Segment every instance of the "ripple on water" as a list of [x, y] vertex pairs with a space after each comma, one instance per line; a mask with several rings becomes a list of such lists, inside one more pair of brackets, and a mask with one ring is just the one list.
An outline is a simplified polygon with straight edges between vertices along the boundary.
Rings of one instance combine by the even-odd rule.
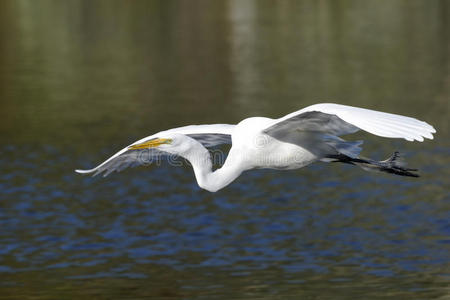
[[[370, 174], [354, 172], [329, 173], [327, 179], [321, 180], [322, 169], [313, 167], [296, 172], [277, 172], [258, 170], [243, 177], [223, 191], [213, 194], [201, 190], [197, 187], [189, 168], [172, 168], [164, 165], [159, 168], [130, 170], [104, 179], [78, 176], [72, 173], [72, 167], [67, 165], [67, 159], [48, 160], [49, 154], [56, 157], [66, 155], [53, 148], [49, 150], [37, 149], [17, 162], [12, 152], [4, 149], [1, 161], [7, 174], [1, 174], [2, 202], [0, 210], [0, 274], [25, 274], [31, 272], [64, 272], [61, 278], [73, 280], [120, 278], [130, 280], [155, 279], [154, 271], [162, 267], [174, 274], [194, 274], [201, 277], [212, 270], [213, 277], [224, 273], [231, 278], [263, 278], [269, 274], [285, 279], [287, 285], [301, 285], [321, 277], [334, 284], [351, 284], [359, 273], [372, 278], [399, 280], [406, 274], [448, 274], [443, 266], [448, 262], [449, 212], [444, 201], [424, 199], [418, 188], [398, 180], [378, 179]], [[46, 164], [53, 163], [53, 170], [43, 168], [39, 151], [46, 152]]]

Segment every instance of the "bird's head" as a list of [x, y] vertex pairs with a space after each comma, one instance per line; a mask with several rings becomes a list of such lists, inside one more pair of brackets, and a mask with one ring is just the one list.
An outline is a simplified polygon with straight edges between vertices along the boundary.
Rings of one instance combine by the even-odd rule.
[[139, 141], [128, 147], [129, 150], [156, 149], [169, 153], [178, 155], [183, 156], [194, 148], [198, 148], [199, 143], [193, 139], [183, 134], [162, 132], [155, 135], [154, 137], [146, 139], [143, 141]]

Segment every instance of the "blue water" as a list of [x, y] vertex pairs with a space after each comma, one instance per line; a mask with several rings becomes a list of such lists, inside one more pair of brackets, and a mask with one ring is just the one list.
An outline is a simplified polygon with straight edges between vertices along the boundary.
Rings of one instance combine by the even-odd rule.
[[[228, 295], [236, 297], [248, 289], [249, 295], [259, 296], [268, 292], [289, 296], [313, 295], [322, 289], [327, 289], [324, 295], [362, 295], [356, 289], [364, 288], [365, 295], [377, 294], [381, 284], [385, 291], [403, 296], [421, 295], [436, 296], [445, 294], [449, 276], [450, 219], [448, 191], [443, 182], [429, 178], [413, 179], [368, 173], [353, 167], [319, 164], [296, 171], [281, 172], [260, 170], [248, 172], [224, 190], [214, 194], [200, 190], [189, 167], [172, 167], [168, 165], [130, 170], [104, 178], [83, 177], [73, 172], [75, 166], [86, 164], [85, 158], [68, 156], [63, 150], [50, 147], [21, 148], [8, 146], [2, 149], [1, 164], [4, 170], [1, 175], [2, 200], [0, 210], [0, 269], [2, 290], [20, 295], [26, 282], [49, 286], [48, 297], [55, 297], [69, 291], [72, 295], [83, 295], [81, 291], [74, 292], [75, 286], [87, 280], [99, 290], [104, 290], [114, 280], [112, 290], [130, 282], [152, 282], [159, 287], [151, 292], [162, 296], [172, 290], [172, 281], [159, 276], [157, 272], [165, 272], [177, 282], [176, 296], [197, 297], [207, 290], [210, 295]], [[438, 171], [444, 167], [429, 165]]]

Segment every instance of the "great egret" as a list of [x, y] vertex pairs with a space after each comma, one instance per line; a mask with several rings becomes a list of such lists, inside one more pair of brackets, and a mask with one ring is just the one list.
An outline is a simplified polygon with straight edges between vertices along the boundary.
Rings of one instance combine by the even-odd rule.
[[[360, 129], [381, 137], [396, 138], [403, 138], [409, 141], [416, 140], [422, 142], [424, 138], [433, 139], [434, 128], [425, 122], [409, 117], [338, 104], [324, 103], [312, 105], [277, 119], [258, 117], [247, 118], [235, 125], [224, 124], [202, 125], [191, 125], [162, 131], [137, 141], [121, 150], [98, 166], [89, 170], [75, 170], [79, 173], [91, 173], [95, 175], [104, 172], [104, 177], [114, 171], [120, 171], [129, 166], [148, 163], [148, 158], [163, 154], [180, 156], [188, 160], [192, 165], [198, 185], [202, 188], [211, 192], [215, 192], [225, 187], [238, 177], [244, 171], [257, 168], [284, 169], [298, 169], [316, 161], [339, 162], [357, 165], [366, 170], [374, 170], [406, 176], [418, 177], [414, 169], [405, 168], [398, 158], [398, 151], [385, 161], [377, 161], [359, 157], [361, 141], [346, 141], [338, 136], [356, 132]], [[213, 171], [210, 152], [205, 148], [227, 143], [232, 145], [226, 160], [221, 168]]]

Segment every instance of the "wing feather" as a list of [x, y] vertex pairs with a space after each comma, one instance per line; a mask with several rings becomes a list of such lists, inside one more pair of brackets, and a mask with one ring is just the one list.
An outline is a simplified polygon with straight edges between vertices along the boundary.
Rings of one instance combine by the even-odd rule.
[[140, 165], [148, 165], [160, 159], [164, 156], [172, 155], [156, 148], [147, 149], [131, 150], [128, 148], [133, 145], [142, 143], [158, 137], [164, 137], [164, 134], [171, 133], [185, 134], [197, 140], [206, 147], [211, 147], [227, 143], [231, 143], [231, 135], [235, 125], [223, 124], [211, 124], [209, 125], [192, 125], [166, 130], [139, 140], [122, 149], [95, 168], [87, 170], [74, 170], [79, 173], [86, 174], [93, 173], [93, 176], [103, 173], [104, 177], [115, 171], [119, 172], [129, 167], [132, 167]]
[[119, 172], [129, 167], [133, 167], [141, 165], [148, 165], [157, 161], [168, 154], [168, 153], [154, 149], [150, 149], [128, 150], [128, 147], [118, 152], [114, 155], [101, 164], [96, 167], [92, 169], [86, 170], [75, 170], [77, 173], [85, 174], [94, 173], [91, 175], [95, 176], [103, 173], [103, 177], [105, 177], [114, 171]]
[[[409, 117], [367, 109], [337, 104], [327, 103], [313, 105], [275, 120], [272, 124], [263, 131], [270, 135], [275, 135], [280, 134], [280, 131], [296, 129], [299, 130], [307, 130], [314, 125], [323, 132], [338, 135], [352, 133], [360, 129], [379, 136], [391, 138], [402, 138], [411, 141], [423, 141], [424, 138], [433, 139], [433, 135], [436, 131], [432, 126], [425, 122]], [[325, 127], [320, 125], [326, 124]]]

